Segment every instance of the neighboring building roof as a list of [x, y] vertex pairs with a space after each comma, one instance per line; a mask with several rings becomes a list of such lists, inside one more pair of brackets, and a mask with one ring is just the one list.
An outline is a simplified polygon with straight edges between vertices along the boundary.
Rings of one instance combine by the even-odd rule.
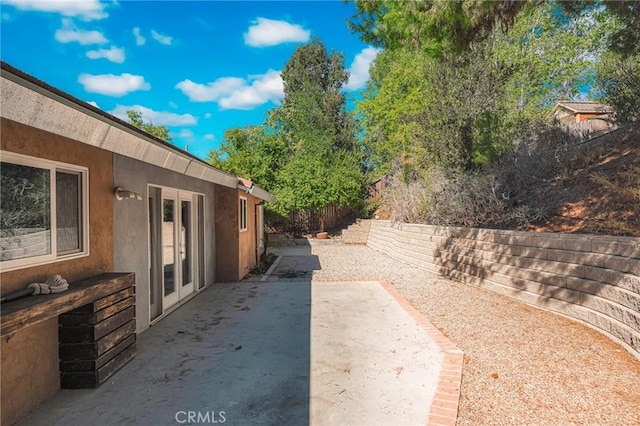
[[557, 107], [561, 107], [575, 113], [584, 113], [605, 114], [612, 113], [613, 109], [606, 105], [591, 101], [562, 101], [557, 103]]
[[[126, 122], [29, 75], [0, 60], [2, 106], [0, 113], [2, 117], [36, 128], [66, 137], [173, 171], [232, 188], [237, 187], [238, 178], [214, 167], [197, 157]], [[269, 201], [272, 195], [261, 189], [262, 199]]]

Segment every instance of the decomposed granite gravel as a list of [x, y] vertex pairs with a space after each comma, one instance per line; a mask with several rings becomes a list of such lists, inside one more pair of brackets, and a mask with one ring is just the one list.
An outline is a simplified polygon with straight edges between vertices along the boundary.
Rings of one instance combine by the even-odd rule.
[[366, 246], [344, 245], [334, 242], [322, 243], [312, 241], [311, 250], [319, 262], [319, 269], [313, 271], [313, 280], [385, 280], [392, 284], [405, 298], [465, 353], [460, 403], [457, 425], [640, 425], [640, 362], [615, 343], [596, 331], [572, 320], [510, 299], [482, 289], [448, 280], [411, 265], [404, 264]]

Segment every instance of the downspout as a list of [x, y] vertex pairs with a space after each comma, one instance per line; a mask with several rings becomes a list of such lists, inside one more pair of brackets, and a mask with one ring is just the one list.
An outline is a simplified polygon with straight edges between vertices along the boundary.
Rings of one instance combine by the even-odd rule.
[[265, 232], [261, 228], [265, 228], [257, 226], [260, 224], [259, 215], [260, 207], [264, 205], [264, 201], [259, 201], [261, 202], [254, 204], [254, 208], [255, 244], [256, 250], [255, 248], [256, 258], [256, 265], [258, 265], [260, 261], [260, 250], [261, 232]]

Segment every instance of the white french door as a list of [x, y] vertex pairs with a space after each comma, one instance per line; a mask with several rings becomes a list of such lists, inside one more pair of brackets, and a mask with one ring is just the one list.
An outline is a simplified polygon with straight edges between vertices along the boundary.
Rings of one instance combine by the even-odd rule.
[[179, 242], [178, 238], [179, 220], [177, 212], [178, 203], [177, 196], [177, 191], [163, 189], [162, 194], [162, 235], [161, 239], [162, 245], [163, 288], [163, 311], [178, 302], [180, 298], [179, 293], [180, 287], [179, 280], [180, 276], [179, 271]]
[[177, 224], [178, 232], [178, 243], [176, 247], [178, 250], [178, 257], [180, 265], [179, 269], [180, 277], [179, 282], [181, 286], [179, 290], [181, 299], [192, 293], [194, 289], [194, 222], [193, 195], [180, 193], [179, 196], [179, 224]]
[[149, 219], [150, 233], [149, 248], [151, 321], [156, 318], [183, 299], [204, 286], [203, 265], [203, 238], [202, 234], [203, 212], [202, 204], [204, 199], [202, 195], [170, 188], [149, 187]]

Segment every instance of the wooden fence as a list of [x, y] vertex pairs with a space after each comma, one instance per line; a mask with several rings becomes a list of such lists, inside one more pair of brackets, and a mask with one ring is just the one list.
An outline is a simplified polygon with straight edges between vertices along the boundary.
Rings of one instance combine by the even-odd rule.
[[325, 230], [340, 226], [345, 225], [353, 221], [357, 211], [350, 207], [341, 207], [333, 205], [329, 205], [321, 212], [312, 212], [300, 211], [292, 212], [286, 217], [277, 216], [270, 214], [266, 214], [265, 221], [267, 226], [275, 230], [282, 232], [290, 232], [299, 234], [317, 232], [321, 230], [320, 226], [322, 214], [324, 214], [324, 226]]

